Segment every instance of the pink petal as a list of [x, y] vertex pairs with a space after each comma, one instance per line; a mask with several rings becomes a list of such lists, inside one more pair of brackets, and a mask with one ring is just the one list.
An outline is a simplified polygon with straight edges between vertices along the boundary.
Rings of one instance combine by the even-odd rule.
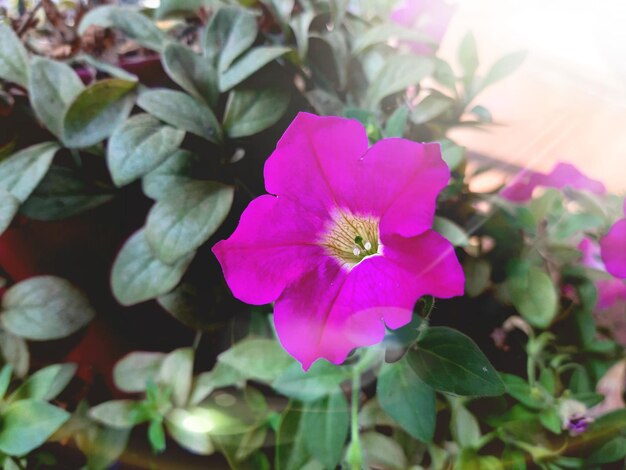
[[305, 210], [288, 198], [265, 195], [254, 199], [243, 213], [238, 226], [233, 234], [226, 240], [220, 241], [212, 248], [221, 265], [227, 282], [235, 297], [247, 303], [260, 305], [276, 300], [286, 286], [303, 275], [308, 270], [317, 263], [319, 258], [324, 256], [322, 248], [316, 244], [316, 236], [325, 222]]
[[605, 268], [601, 258], [599, 245], [594, 241], [588, 237], [584, 237], [581, 241], [578, 246], [578, 248], [582, 254], [581, 264], [588, 267], [605, 272]]
[[549, 174], [545, 174], [528, 170], [524, 170], [518, 175], [508, 184], [503, 189], [499, 194], [504, 198], [514, 202], [524, 202], [531, 199], [534, 189], [538, 187], [549, 187], [559, 189], [570, 187], [579, 190], [586, 190], [598, 194], [603, 194], [607, 191], [602, 183], [596, 180], [591, 179], [579, 171], [575, 166], [568, 163], [559, 162]]
[[449, 242], [434, 232], [429, 231], [415, 238], [390, 237], [390, 245], [384, 247], [384, 255], [366, 258], [349, 272], [339, 267], [337, 263], [329, 259], [319, 265], [317, 269], [302, 278], [284, 291], [275, 304], [274, 318], [279, 339], [286, 350], [303, 364], [305, 371], [316, 359], [323, 358], [337, 364], [342, 363], [352, 349], [381, 342], [385, 331], [383, 321], [391, 328], [401, 327], [410, 321], [415, 302], [423, 295], [430, 294], [440, 297], [449, 297], [463, 294], [464, 274]]
[[343, 182], [351, 178], [351, 169], [359, 158], [368, 150], [368, 139], [364, 127], [356, 120], [334, 117], [323, 117], [301, 112], [295, 118], [279, 141], [275, 150], [266, 162], [264, 172], [266, 190], [272, 194], [289, 196], [310, 210], [326, 212], [331, 208], [337, 207], [336, 192]]
[[405, 139], [389, 138], [378, 142], [356, 163], [352, 172], [352, 178], [343, 181], [340, 202], [354, 213], [380, 216], [380, 233], [394, 233], [409, 237], [417, 235], [432, 227], [437, 197], [441, 190], [447, 186], [451, 172], [441, 156], [439, 143], [417, 143]]
[[626, 300], [626, 284], [623, 280], [617, 279], [611, 279], [609, 280], [599, 280], [596, 284], [598, 295], [597, 307], [601, 310], [607, 309], [613, 305], [619, 300]]
[[550, 174], [544, 176], [543, 181], [539, 181], [539, 184], [560, 189], [569, 187], [580, 190], [585, 190], [597, 194], [604, 194], [606, 190], [605, 186], [599, 181], [591, 179], [582, 173], [572, 164], [560, 162], [554, 168]]
[[613, 225], [605, 237], [600, 240], [601, 254], [607, 271], [614, 276], [620, 278], [626, 278], [626, 219], [621, 219]]

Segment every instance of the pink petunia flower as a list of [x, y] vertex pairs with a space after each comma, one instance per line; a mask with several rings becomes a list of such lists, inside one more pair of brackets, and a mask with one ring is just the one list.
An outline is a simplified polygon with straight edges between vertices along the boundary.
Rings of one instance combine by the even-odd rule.
[[411, 48], [414, 52], [422, 54], [432, 54], [437, 48], [444, 36], [454, 12], [457, 6], [448, 3], [443, 0], [405, 0], [392, 11], [390, 17], [392, 21], [400, 25], [410, 28], [414, 28], [434, 41], [436, 45], [425, 44], [421, 43], [410, 43]]
[[[611, 228], [605, 237], [600, 240], [600, 246], [602, 259], [606, 267], [606, 270], [614, 276], [622, 279], [626, 279], [626, 218], [617, 221]], [[624, 212], [626, 216], [626, 199], [624, 205]]]
[[274, 318], [277, 334], [284, 348], [307, 369], [320, 357], [337, 364], [342, 363], [353, 348], [379, 343], [383, 339], [386, 325], [394, 330], [410, 322], [415, 302], [425, 294], [446, 298], [464, 294], [464, 274], [450, 243], [431, 229], [437, 195], [447, 184], [450, 174], [437, 144], [421, 144], [398, 138], [381, 140], [370, 148], [364, 127], [357, 120], [300, 113], [286, 131], [266, 163], [264, 172], [266, 189], [271, 194], [258, 197], [246, 208], [234, 233], [227, 239], [216, 244], [213, 249], [223, 269], [226, 280], [236, 298], [253, 305], [274, 302]]
[[586, 190], [596, 194], [603, 194], [607, 191], [605, 187], [601, 182], [591, 179], [579, 171], [574, 165], [567, 163], [559, 162], [550, 173], [546, 174], [529, 170], [525, 170], [520, 173], [508, 184], [503, 188], [500, 194], [503, 198], [515, 202], [524, 202], [532, 198], [533, 190], [538, 187], [545, 187], [561, 189], [569, 187], [580, 190]]

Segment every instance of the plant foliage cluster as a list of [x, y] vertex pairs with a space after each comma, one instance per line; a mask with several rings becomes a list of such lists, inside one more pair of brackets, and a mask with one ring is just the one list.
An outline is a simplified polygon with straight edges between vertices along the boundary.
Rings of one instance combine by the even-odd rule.
[[[115, 215], [105, 222], [124, 232], [125, 242], [108, 262], [111, 283], [98, 286], [125, 308], [148, 302], [197, 335], [164, 351], [131, 350], [113, 368], [114, 391], [77, 392], [76, 365], [46, 363], [41, 344], [79, 335], [94, 318], [108, 317], [73, 284], [55, 274], [13, 279], [7, 274], [0, 318], [0, 348], [5, 365], [0, 374], [0, 455], [6, 469], [53, 466], [67, 455], [45, 441], [51, 440], [79, 452], [85, 468], [102, 469], [121, 459], [130, 442], [148, 442], [155, 462], [180, 448], [218, 467], [295, 469], [372, 468], [399, 469], [590, 469], [624, 461], [626, 454], [626, 409], [598, 415], [585, 432], [573, 435], [565, 426], [567, 404], [574, 401], [589, 409], [607, 400], [595, 387], [624, 357], [623, 346], [596, 326], [596, 282], [607, 274], [582, 266], [576, 245], [584, 235], [598, 240], [620, 214], [621, 199], [574, 190], [547, 190], [527, 204], [514, 204], [495, 193], [472, 193], [468, 183], [487, 168], [469, 165], [466, 151], [446, 136], [450, 128], [489, 126], [493, 117], [476, 101], [480, 93], [515, 70], [525, 56], [516, 52], [490, 64], [480, 64], [474, 36], [467, 34], [458, 48], [458, 65], [412, 51], [408, 43], [433, 43], [419, 31], [390, 22], [387, 2], [306, 0], [246, 1], [164, 0], [155, 12], [110, 5], [74, 12], [75, 24], [63, 23], [45, 6], [46, 19], [38, 27], [22, 28], [27, 21], [5, 19], [0, 29], [0, 231], [12, 232], [30, 221], [65, 222], [113, 207]], [[271, 326], [272, 305], [251, 309], [231, 299], [209, 247], [232, 231], [246, 203], [263, 192], [262, 166], [285, 127], [300, 110], [354, 118], [365, 124], [371, 143], [388, 136], [439, 142], [453, 176], [439, 202], [435, 228], [455, 245], [467, 277], [466, 296], [443, 302], [424, 297], [416, 306], [413, 323], [388, 334], [382, 346], [355, 351], [343, 366], [318, 361], [307, 373], [281, 349]], [[61, 32], [71, 39], [70, 53], [61, 58], [40, 45]], [[114, 54], [85, 45], [89, 36], [107, 39]], [[146, 322], [141, 335], [167, 337], [168, 333]], [[227, 339], [212, 356], [202, 346], [218, 337]], [[129, 67], [129, 57], [140, 61], [140, 67]], [[130, 55], [119, 51], [132, 44]]]

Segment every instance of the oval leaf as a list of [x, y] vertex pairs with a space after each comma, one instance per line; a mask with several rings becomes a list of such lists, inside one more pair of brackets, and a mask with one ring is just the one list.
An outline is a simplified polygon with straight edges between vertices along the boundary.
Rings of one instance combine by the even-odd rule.
[[427, 385], [418, 377], [404, 356], [400, 361], [391, 364], [385, 363], [382, 367], [378, 378], [376, 395], [382, 409], [413, 437], [423, 442], [431, 442], [434, 434], [436, 419], [436, 405], [435, 394], [432, 388]]
[[3, 313], [0, 318], [2, 324], [7, 330], [16, 335], [31, 340], [49, 340], [63, 338], [77, 331], [91, 321], [95, 314], [86, 297], [79, 290], [66, 280], [52, 276], [40, 276], [28, 279], [13, 286], [6, 292], [2, 300]]
[[49, 401], [55, 398], [62, 392], [72, 379], [77, 369], [76, 364], [66, 363], [68, 364], [56, 364], [45, 367], [39, 370], [32, 375], [17, 389], [13, 393], [10, 398], [11, 401], [15, 401], [28, 398], [33, 399]]
[[191, 174], [198, 174], [200, 159], [196, 154], [186, 150], [178, 150], [165, 159], [163, 163], [142, 178], [142, 188], [145, 195], [153, 199], [158, 200], [167, 197], [170, 191], [176, 191], [178, 187], [187, 182], [191, 181]]
[[110, 201], [113, 197], [112, 192], [80, 177], [74, 169], [53, 165], [35, 190], [20, 208], [20, 213], [35, 220], [50, 221], [61, 220], [73, 216]]
[[0, 235], [9, 227], [12, 221], [20, 206], [20, 201], [5, 189], [0, 186]]
[[302, 422], [306, 435], [305, 445], [312, 456], [316, 457], [326, 468], [336, 468], [341, 459], [349, 428], [349, 406], [343, 394], [339, 389], [337, 392], [321, 400], [308, 404], [302, 417]]
[[136, 86], [136, 82], [113, 78], [96, 82], [81, 92], [72, 103], [64, 116], [63, 133], [63, 141], [69, 147], [87, 147], [95, 144], [109, 137], [115, 128], [127, 118], [134, 104], [134, 95], [130, 92]]
[[205, 56], [213, 63], [218, 66], [220, 71], [224, 71], [233, 61], [253, 44], [257, 36], [258, 28], [255, 17], [252, 13], [241, 8], [225, 7], [219, 9], [211, 18], [204, 35], [203, 48]]
[[110, 427], [121, 429], [130, 428], [144, 420], [137, 411], [137, 403], [132, 400], [115, 400], [102, 403], [94, 407], [89, 410], [89, 416], [96, 421]]
[[473, 340], [458, 331], [445, 327], [432, 327], [427, 330], [422, 339], [418, 342], [417, 349], [411, 350], [407, 355], [408, 361], [421, 380], [436, 390], [453, 394], [473, 396], [494, 396], [504, 393], [505, 388], [498, 374]]
[[130, 117], [126, 123], [115, 130], [108, 141], [107, 154], [107, 162], [114, 183], [118, 186], [127, 184], [144, 175], [159, 165], [170, 155], [177, 150], [184, 138], [185, 131], [162, 124], [159, 120], [148, 114], [141, 114]]
[[31, 104], [37, 116], [52, 133], [58, 137], [62, 137], [63, 127], [63, 117], [73, 101], [85, 87], [78, 76], [72, 68], [64, 63], [43, 58], [35, 57], [31, 64], [29, 76], [29, 93]]
[[510, 293], [512, 303], [523, 317], [534, 326], [544, 328], [550, 325], [558, 311], [558, 296], [555, 285], [549, 275], [538, 267], [530, 266], [524, 262], [513, 262], [509, 267], [509, 273], [506, 284]]
[[0, 187], [12, 195], [21, 202], [25, 201], [37, 186], [48, 170], [59, 147], [56, 143], [50, 142], [46, 142], [28, 147], [5, 159], [0, 162]]
[[249, 136], [261, 132], [274, 124], [282, 117], [288, 106], [290, 97], [287, 91], [276, 88], [269, 88], [262, 90], [235, 90], [230, 94], [226, 109], [224, 120], [224, 129], [231, 138], [235, 138]]
[[289, 47], [273, 46], [261, 46], [253, 49], [248, 52], [242, 57], [235, 62], [219, 76], [219, 90], [223, 92], [227, 91], [242, 82], [263, 67], [279, 57], [291, 51]]
[[425, 77], [433, 73], [434, 67], [433, 61], [425, 57], [410, 55], [404, 55], [400, 56], [394, 56], [387, 60], [381, 70], [371, 84], [367, 94], [366, 101], [371, 108], [375, 108], [382, 99], [391, 94], [403, 91], [410, 86], [418, 83]]
[[279, 343], [273, 340], [260, 338], [254, 338], [241, 341], [226, 351], [219, 355], [218, 359], [220, 363], [224, 364], [235, 370], [244, 377], [264, 382], [271, 382], [281, 375], [285, 370], [293, 364], [293, 360], [282, 348]]
[[152, 380], [155, 381], [165, 357], [165, 353], [153, 352], [143, 352], [142, 351], [129, 353], [117, 362], [113, 370], [113, 376], [116, 387], [122, 391], [130, 393], [145, 391], [148, 383]]
[[0, 427], [0, 451], [8, 455], [21, 456], [28, 453], [41, 445], [64, 423], [71, 417], [69, 413], [48, 403], [34, 400], [20, 400], [6, 407], [2, 414], [2, 423]]
[[192, 133], [213, 142], [219, 142], [221, 138], [221, 131], [218, 122], [210, 108], [202, 104], [190, 96], [182, 92], [165, 89], [153, 89], [141, 93], [137, 104], [148, 113], [173, 126]]
[[189, 181], [181, 185], [177, 190], [166, 198], [160, 199], [153, 207], [148, 216], [146, 224], [146, 238], [157, 257], [167, 263], [173, 263], [180, 259], [203, 244], [219, 227], [227, 215], [232, 204], [234, 191], [232, 187], [211, 181]]
[[112, 268], [111, 281], [112, 290], [115, 297], [122, 305], [129, 306], [157, 297], [171, 291], [180, 281], [194, 255], [192, 252], [173, 265], [168, 265], [157, 258], [151, 250], [145, 238], [144, 229], [137, 232], [129, 238], [118, 255]]
[[207, 59], [197, 54], [188, 47], [175, 43], [170, 43], [165, 47], [162, 59], [163, 65], [166, 72], [170, 78], [195, 98], [210, 106], [217, 105], [219, 94], [217, 87], [217, 74], [214, 68]]
[[10, 27], [4, 24], [0, 24], [0, 78], [7, 81], [15, 83], [24, 87], [28, 87], [28, 57], [27, 52], [21, 41]]
[[294, 399], [306, 402], [317, 400], [334, 392], [340, 384], [349, 378], [349, 371], [325, 361], [319, 360], [313, 364], [307, 372], [304, 371], [299, 363], [294, 363], [290, 366], [273, 382], [272, 387], [280, 393]]

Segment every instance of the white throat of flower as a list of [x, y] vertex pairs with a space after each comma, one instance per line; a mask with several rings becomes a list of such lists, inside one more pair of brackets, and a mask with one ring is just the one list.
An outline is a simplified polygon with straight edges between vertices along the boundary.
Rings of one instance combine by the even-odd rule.
[[336, 212], [331, 219], [320, 239], [320, 244], [325, 247], [328, 254], [335, 259], [343, 267], [351, 269], [366, 258], [382, 254], [382, 247], [379, 234], [379, 219], [369, 216], [353, 215], [347, 212]]

